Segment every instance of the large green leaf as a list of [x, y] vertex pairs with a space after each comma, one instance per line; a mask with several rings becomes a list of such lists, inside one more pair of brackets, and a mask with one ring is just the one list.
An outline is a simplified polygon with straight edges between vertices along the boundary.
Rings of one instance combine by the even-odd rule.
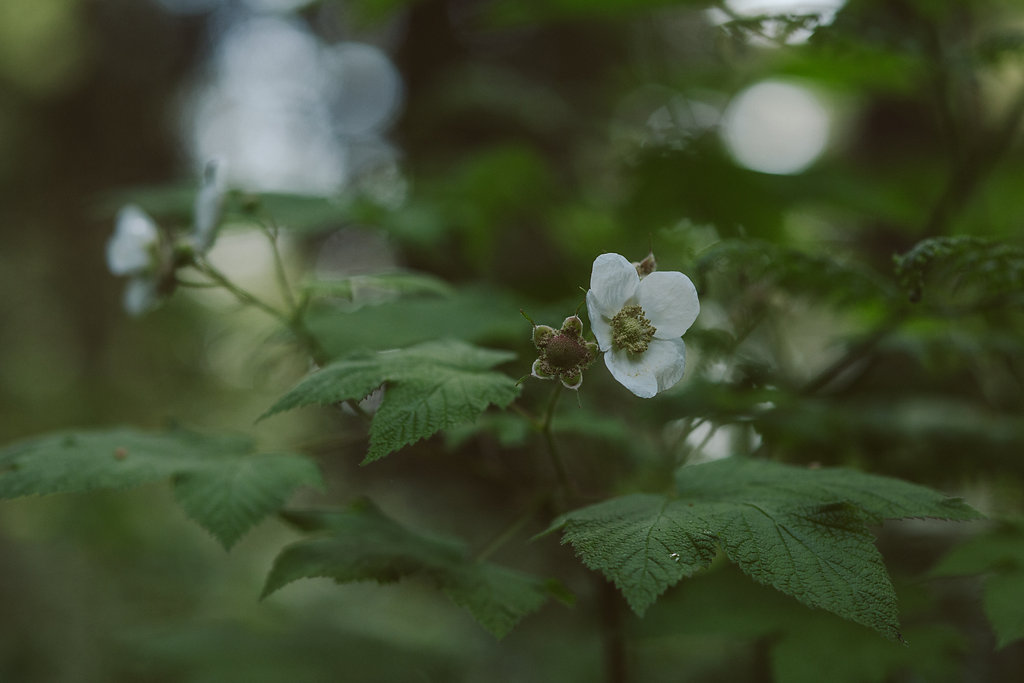
[[206, 436], [182, 430], [155, 433], [120, 428], [100, 431], [71, 431], [52, 434], [16, 443], [0, 451], [0, 499], [57, 493], [80, 492], [104, 488], [124, 488], [164, 479], [172, 479], [176, 498], [189, 516], [215, 536], [226, 548], [230, 548], [245, 532], [261, 519], [279, 509], [294, 490], [301, 485], [319, 486], [321, 482], [317, 466], [305, 457], [288, 454], [253, 454], [253, 445], [248, 439], [232, 436]]
[[874, 629], [891, 638], [899, 639], [895, 596], [885, 568], [867, 525], [887, 518], [928, 517], [971, 520], [981, 516], [966, 504], [925, 488], [897, 480], [845, 470], [809, 469], [740, 458], [679, 469], [676, 496], [633, 494], [567, 513], [552, 525], [564, 531], [563, 542], [571, 543], [587, 566], [600, 571], [617, 585], [637, 614], [642, 614], [667, 588], [710, 564], [719, 548], [750, 577], [794, 597], [809, 606], [822, 608]]
[[459, 541], [422, 535], [407, 529], [385, 515], [374, 504], [364, 500], [341, 512], [289, 513], [289, 517], [299, 528], [318, 533], [286, 547], [276, 559], [266, 582], [263, 595], [267, 596], [289, 583], [302, 578], [329, 577], [340, 583], [369, 580], [385, 583], [412, 576], [422, 577], [442, 590], [456, 603], [468, 609], [483, 626], [499, 637], [505, 635], [523, 616], [538, 609], [552, 596], [566, 601], [566, 591], [556, 582], [542, 580], [514, 570], [489, 563], [473, 561]]
[[177, 501], [194, 520], [209, 530], [228, 549], [260, 520], [282, 508], [294, 490], [300, 486], [319, 486], [321, 482], [319, 471], [314, 462], [304, 457], [275, 454], [252, 454], [245, 456], [209, 459], [198, 468], [178, 474], [174, 480], [174, 491]]
[[475, 419], [491, 404], [504, 408], [515, 396], [515, 383], [506, 375], [490, 370], [494, 365], [515, 358], [510, 352], [482, 349], [459, 341], [448, 340], [423, 343], [406, 349], [352, 355], [332, 363], [304, 380], [269, 409], [263, 417], [294, 408], [314, 404], [324, 405], [349, 400], [361, 400], [386, 382], [386, 389], [380, 405], [373, 417], [370, 432], [370, 448], [363, 462], [368, 463], [448, 427]]

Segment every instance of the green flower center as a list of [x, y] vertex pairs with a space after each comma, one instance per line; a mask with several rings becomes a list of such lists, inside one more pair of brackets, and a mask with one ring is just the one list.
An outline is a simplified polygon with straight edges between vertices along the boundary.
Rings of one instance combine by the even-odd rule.
[[639, 354], [646, 351], [655, 333], [656, 329], [645, 316], [642, 308], [638, 305], [629, 305], [620, 310], [611, 320], [613, 350], [624, 350], [633, 354]]

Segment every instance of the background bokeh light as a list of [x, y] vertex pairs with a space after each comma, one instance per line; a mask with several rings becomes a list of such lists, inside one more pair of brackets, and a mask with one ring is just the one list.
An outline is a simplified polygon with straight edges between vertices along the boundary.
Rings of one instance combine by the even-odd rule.
[[750, 86], [734, 97], [724, 115], [723, 136], [729, 150], [739, 163], [753, 170], [777, 174], [793, 174], [805, 170], [822, 154], [829, 140], [829, 114], [818, 98], [806, 88], [795, 84], [777, 81], [764, 81]]

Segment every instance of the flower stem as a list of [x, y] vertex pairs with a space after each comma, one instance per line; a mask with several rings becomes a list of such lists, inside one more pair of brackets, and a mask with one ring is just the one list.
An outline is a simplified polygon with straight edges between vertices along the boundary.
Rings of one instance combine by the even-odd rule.
[[238, 299], [241, 303], [253, 306], [265, 312], [290, 328], [292, 327], [291, 321], [288, 315], [230, 281], [224, 274], [204, 259], [194, 264], [197, 269], [216, 283], [223, 287]]
[[482, 549], [475, 556], [476, 562], [482, 562], [486, 560], [516, 535], [534, 516], [537, 511], [547, 500], [547, 496], [542, 495], [533, 500], [522, 513], [518, 516], [504, 529], [500, 532]]
[[262, 230], [267, 238], [271, 248], [275, 271], [280, 291], [289, 308], [294, 314], [299, 308], [294, 297], [280, 251], [278, 247], [278, 229], [276, 224], [269, 218], [268, 223], [261, 224]]
[[560, 382], [556, 382], [555, 388], [548, 403], [540, 426], [560, 487], [567, 498], [575, 497], [575, 491], [570, 483], [565, 465], [552, 432], [552, 421], [557, 403], [562, 391], [562, 386]]
[[[273, 317], [291, 332], [299, 344], [310, 356], [317, 365], [323, 365], [329, 360], [329, 356], [320, 343], [305, 326], [303, 317], [305, 306], [295, 306], [294, 301], [290, 303], [290, 314], [282, 311], [237, 285], [206, 259], [193, 261], [193, 266], [217, 285], [221, 286], [233, 295], [242, 303], [253, 306]], [[365, 412], [355, 403], [352, 409], [365, 417]]]

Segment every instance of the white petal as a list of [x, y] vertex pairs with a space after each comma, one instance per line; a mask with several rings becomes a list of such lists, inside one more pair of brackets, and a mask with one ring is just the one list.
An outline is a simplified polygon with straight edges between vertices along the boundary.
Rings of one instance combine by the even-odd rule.
[[657, 339], [652, 340], [647, 351], [644, 355], [649, 357], [649, 363], [653, 366], [658, 385], [658, 393], [668, 390], [680, 381], [685, 374], [686, 354], [685, 344], [681, 338], [665, 340]]
[[[594, 293], [594, 306], [601, 315], [611, 319], [628, 302], [635, 296], [640, 282], [639, 277], [634, 266], [620, 254], [606, 253], [598, 256], [593, 264], [590, 286], [590, 291]], [[588, 308], [591, 299], [588, 295]]]
[[612, 333], [610, 321], [602, 316], [597, 306], [596, 297], [591, 289], [587, 294], [586, 298], [589, 318], [592, 331], [597, 341], [600, 350], [606, 351], [611, 348], [612, 340]]
[[669, 340], [660, 340], [654, 339], [644, 354], [631, 356], [624, 350], [605, 353], [605, 363], [614, 378], [638, 397], [649, 398], [673, 386], [682, 378], [685, 371], [685, 346], [681, 339]]
[[135, 277], [130, 279], [124, 292], [123, 303], [126, 312], [133, 316], [138, 316], [155, 307], [158, 301], [156, 280], [146, 277]]
[[686, 332], [696, 319], [699, 313], [699, 303], [695, 287], [690, 279], [682, 273], [673, 271], [658, 271], [650, 274], [639, 283], [638, 302], [647, 318], [656, 329], [655, 338], [668, 340], [677, 338]]
[[204, 170], [203, 182], [196, 197], [194, 208], [194, 237], [197, 251], [204, 252], [212, 245], [220, 222], [221, 214], [226, 188], [226, 164], [222, 160], [214, 159], [208, 162]]
[[143, 210], [134, 205], [127, 205], [120, 210], [117, 217], [114, 235], [108, 241], [106, 247], [106, 257], [109, 270], [116, 275], [124, 275], [142, 271], [150, 267], [154, 258], [153, 251], [159, 237], [156, 224]]
[[649, 398], [657, 395], [657, 381], [653, 373], [645, 364], [642, 356], [631, 358], [625, 350], [609, 351], [604, 354], [605, 363], [614, 378], [638, 397]]

